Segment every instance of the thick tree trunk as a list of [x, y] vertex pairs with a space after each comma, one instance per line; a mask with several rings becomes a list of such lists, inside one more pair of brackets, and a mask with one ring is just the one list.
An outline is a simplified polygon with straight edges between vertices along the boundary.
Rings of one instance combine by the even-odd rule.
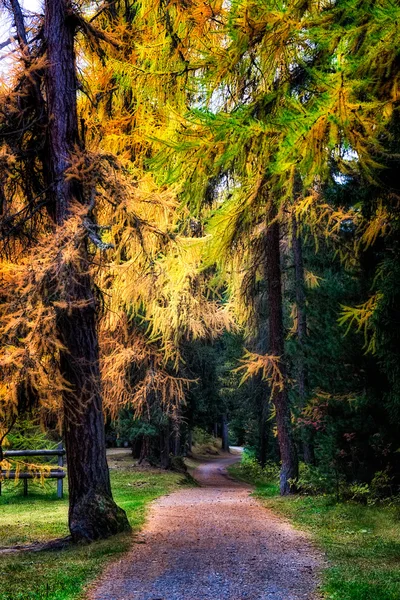
[[280, 259], [280, 229], [278, 221], [274, 221], [269, 227], [266, 236], [266, 271], [268, 295], [269, 319], [269, 349], [271, 354], [280, 357], [280, 367], [285, 383], [283, 390], [274, 390], [272, 399], [276, 410], [276, 418], [278, 437], [281, 459], [280, 490], [281, 495], [285, 495], [295, 491], [295, 482], [298, 477], [298, 462], [297, 453], [292, 434], [289, 400], [286, 385], [286, 368], [284, 352], [284, 339], [282, 297], [282, 285]]
[[[302, 240], [298, 230], [296, 216], [292, 217], [292, 242], [294, 262], [296, 303], [297, 313], [297, 337], [300, 351], [296, 357], [297, 380], [300, 404], [300, 408], [303, 409], [306, 403], [307, 395], [307, 369], [305, 361], [307, 330], [306, 302], [303, 255]], [[301, 431], [304, 461], [309, 464], [315, 464], [314, 450], [311, 438], [311, 432], [303, 427]]]
[[229, 440], [228, 421], [228, 417], [226, 412], [222, 416], [221, 426], [222, 430], [221, 436], [222, 438], [222, 450], [226, 452], [229, 452]]
[[[65, 349], [60, 354], [61, 371], [68, 387], [63, 393], [65, 442], [67, 454], [70, 504], [69, 509], [69, 527], [74, 541], [90, 541], [108, 536], [129, 528], [126, 514], [113, 502], [105, 450], [105, 439], [100, 380], [96, 317], [96, 308], [91, 279], [87, 272], [88, 256], [83, 239], [78, 250], [78, 257], [67, 266], [63, 265], [61, 269], [63, 280], [59, 282], [59, 295], [69, 308], [58, 310], [57, 325], [60, 339]], [[51, 169], [52, 193], [55, 206], [55, 218], [57, 226], [64, 226], [69, 218], [73, 202], [83, 200], [80, 185], [67, 179], [65, 173], [70, 163], [70, 158], [78, 143], [78, 124], [76, 102], [76, 76], [74, 46], [74, 28], [71, 5], [68, 0], [45, 0], [45, 26], [44, 31], [47, 49], [46, 92], [48, 119], [49, 164]]]

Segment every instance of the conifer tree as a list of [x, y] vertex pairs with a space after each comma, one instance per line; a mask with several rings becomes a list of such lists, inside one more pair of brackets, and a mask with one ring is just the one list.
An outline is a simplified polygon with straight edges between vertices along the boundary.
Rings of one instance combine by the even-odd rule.
[[[144, 72], [154, 67], [145, 54], [139, 56], [136, 51], [140, 28], [149, 35], [140, 41], [166, 50], [160, 55], [162, 74], [171, 90], [171, 98], [187, 99], [175, 80], [189, 70], [171, 26], [133, 4], [129, 11], [126, 3], [101, 8], [87, 19], [68, 3], [46, 5], [44, 32], [51, 66], [45, 69], [36, 56], [30, 67], [46, 90], [42, 130], [31, 133], [38, 151], [29, 158], [35, 165], [33, 181], [45, 202], [33, 205], [41, 219], [37, 222], [23, 219], [19, 234], [27, 234], [20, 265], [12, 252], [16, 275], [10, 276], [7, 258], [2, 265], [11, 286], [2, 308], [5, 333], [15, 346], [14, 354], [6, 344], [3, 355], [8, 367], [4, 390], [4, 404], [11, 412], [18, 410], [18, 393], [15, 374], [23, 366], [20, 385], [46, 407], [62, 400], [71, 486], [70, 528], [75, 539], [91, 539], [112, 533], [127, 524], [121, 514], [110, 502], [100, 501], [104, 491], [111, 500], [105, 462], [100, 388], [107, 408], [115, 415], [122, 406], [133, 405], [138, 412], [155, 403], [170, 416], [184, 399], [188, 381], [180, 372], [180, 344], [183, 339], [217, 335], [229, 325], [229, 318], [216, 301], [207, 300], [205, 276], [197, 270], [203, 244], [179, 227], [174, 189], [157, 186], [144, 161], [153, 153], [148, 137], [165, 122], [166, 87], [157, 84], [158, 74]], [[79, 86], [84, 95], [77, 101], [76, 92], [78, 84], [73, 47], [78, 34], [85, 54], [85, 68]], [[14, 203], [26, 202], [24, 180], [20, 177]], [[81, 448], [82, 429], [94, 429], [85, 436], [88, 451], [77, 456], [77, 440]], [[104, 519], [96, 518], [96, 501], [105, 508]], [[100, 311], [95, 285], [105, 300], [105, 311]], [[100, 333], [101, 389], [99, 373], [99, 352], [96, 338], [98, 324]], [[16, 157], [10, 153], [9, 162], [17, 159], [24, 169], [23, 152]], [[30, 287], [23, 284], [28, 264], [31, 275]], [[9, 217], [14, 220], [16, 205], [8, 204]], [[13, 312], [12, 296], [17, 297], [19, 312]], [[40, 327], [30, 328], [30, 323], [41, 316]], [[171, 8], [179, 24], [184, 14]], [[25, 358], [20, 348], [24, 342], [30, 351]], [[10, 102], [20, 103], [19, 94], [11, 95]], [[34, 226], [39, 242], [27, 231]], [[56, 36], [66, 36], [61, 48]], [[19, 236], [11, 236], [12, 243], [20, 244]], [[4, 114], [4, 126], [9, 126], [8, 114]], [[90, 477], [82, 477], [87, 467]], [[9, 402], [10, 391], [15, 402]]]
[[[27, 159], [35, 165], [34, 184], [41, 187], [39, 195], [45, 198], [41, 204], [33, 197], [35, 191], [22, 180], [14, 198], [8, 178], [6, 190], [10, 196], [2, 216], [5, 237], [12, 249], [15, 272], [11, 273], [11, 287], [2, 306], [2, 332], [12, 345], [4, 347], [3, 365], [5, 370], [3, 403], [11, 393], [15, 400], [13, 409], [17, 410], [22, 394], [37, 397], [49, 396], [51, 391], [60, 397], [63, 408], [63, 426], [68, 458], [69, 495], [70, 499], [69, 525], [73, 541], [89, 541], [110, 535], [129, 527], [125, 513], [113, 502], [106, 459], [97, 334], [97, 305], [90, 268], [86, 224], [95, 190], [86, 189], [78, 176], [71, 175], [71, 167], [78, 155], [84, 157], [84, 144], [79, 135], [76, 100], [77, 84], [75, 53], [76, 28], [80, 18], [68, 0], [46, 1], [43, 34], [46, 51], [46, 64], [36, 62], [37, 56], [30, 56], [22, 15], [18, 2], [14, 0], [12, 5], [25, 71], [32, 69], [33, 77], [26, 71], [20, 76], [30, 92], [31, 105], [18, 89], [7, 101], [15, 109], [15, 119], [23, 122], [27, 140], [34, 136], [29, 119], [31, 112], [40, 111], [40, 118], [47, 131], [39, 131], [43, 151], [36, 153], [33, 147]], [[7, 231], [8, 220], [27, 236], [25, 243], [12, 239], [13, 229]], [[17, 139], [15, 144], [21, 155], [14, 159], [24, 165], [24, 148], [18, 149], [26, 140]], [[42, 207], [46, 209], [39, 220], [34, 219], [34, 209], [39, 212]], [[18, 228], [18, 203], [24, 218]], [[7, 261], [2, 264], [2, 278], [7, 277]], [[4, 147], [6, 152], [13, 148], [6, 136]], [[47, 372], [52, 363], [57, 368], [54, 376]], [[9, 124], [4, 110], [3, 133]], [[18, 106], [21, 98], [26, 107]], [[46, 340], [46, 325], [50, 338]], [[15, 375], [20, 365], [20, 376]], [[4, 255], [10, 251], [6, 245]], [[34, 104], [39, 99], [39, 108]]]

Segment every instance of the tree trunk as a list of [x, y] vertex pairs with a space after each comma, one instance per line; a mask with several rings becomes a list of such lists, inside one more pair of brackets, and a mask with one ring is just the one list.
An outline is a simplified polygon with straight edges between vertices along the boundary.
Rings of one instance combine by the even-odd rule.
[[213, 429], [213, 434], [214, 438], [218, 438], [218, 423], [216, 422], [214, 422]]
[[[65, 349], [60, 352], [60, 368], [68, 388], [63, 393], [64, 427], [68, 466], [69, 492], [69, 527], [74, 541], [90, 541], [108, 536], [129, 528], [126, 513], [113, 502], [105, 449], [105, 438], [100, 379], [95, 300], [90, 276], [87, 272], [90, 259], [83, 239], [78, 248], [78, 257], [61, 270], [63, 280], [59, 282], [59, 294], [69, 309], [58, 309], [57, 324], [60, 339]], [[79, 141], [76, 96], [77, 86], [74, 47], [74, 27], [71, 4], [68, 0], [45, 0], [45, 25], [44, 32], [47, 50], [46, 91], [48, 118], [49, 161], [55, 210], [55, 221], [58, 226], [64, 226], [70, 216], [73, 203], [82, 200], [81, 184], [72, 182], [65, 177], [65, 172], [70, 163], [70, 158]]]
[[149, 459], [150, 451], [150, 437], [146, 435], [144, 435], [141, 441], [140, 452], [139, 460], [138, 463], [139, 465], [148, 460]]
[[188, 430], [187, 441], [187, 455], [191, 456], [192, 455], [193, 437], [193, 433], [192, 429], [190, 429]]
[[285, 495], [295, 491], [295, 482], [298, 477], [298, 459], [291, 428], [291, 417], [286, 382], [287, 377], [284, 350], [284, 339], [282, 297], [282, 285], [280, 259], [280, 227], [278, 221], [274, 221], [269, 227], [266, 236], [266, 269], [269, 315], [269, 348], [271, 354], [280, 357], [280, 368], [284, 382], [284, 389], [273, 391], [272, 400], [275, 406], [278, 437], [281, 458], [280, 491], [281, 495]]
[[170, 468], [171, 461], [170, 458], [170, 425], [168, 420], [166, 424], [162, 425], [160, 429], [160, 462], [161, 468], [168, 469]]
[[[307, 332], [307, 321], [303, 256], [302, 241], [301, 237], [298, 232], [297, 221], [295, 216], [292, 217], [292, 241], [294, 261], [295, 281], [296, 306], [297, 310], [297, 336], [300, 353], [299, 351], [296, 356], [296, 364], [298, 389], [301, 411], [304, 407], [307, 399], [307, 369], [305, 359]], [[302, 426], [301, 432], [304, 461], [309, 464], [315, 464], [314, 448], [311, 438], [312, 433]]]
[[180, 456], [181, 452], [181, 435], [180, 430], [179, 423], [174, 423], [173, 428], [173, 454], [175, 457]]
[[222, 423], [221, 421], [222, 429], [221, 435], [222, 439], [222, 450], [226, 452], [229, 452], [229, 437], [228, 424], [228, 420], [227, 413], [222, 414]]
[[[259, 394], [258, 409], [258, 424], [259, 438], [258, 459], [262, 468], [266, 466], [267, 461], [268, 441], [268, 412], [269, 404], [266, 399], [265, 394]], [[259, 385], [263, 387], [262, 384], [266, 382], [259, 381]]]

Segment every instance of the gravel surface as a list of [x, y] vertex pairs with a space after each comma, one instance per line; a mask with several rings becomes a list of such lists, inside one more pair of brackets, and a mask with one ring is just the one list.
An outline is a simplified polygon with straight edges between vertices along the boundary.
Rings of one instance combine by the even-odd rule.
[[211, 459], [193, 473], [202, 487], [188, 489], [165, 496], [154, 502], [145, 528], [135, 539], [132, 550], [108, 568], [88, 596], [89, 600], [315, 600], [318, 581], [318, 573], [323, 561], [322, 556], [313, 547], [306, 535], [294, 529], [286, 522], [265, 509], [254, 499], [250, 497], [251, 490], [248, 486], [228, 479], [225, 468], [240, 457]]

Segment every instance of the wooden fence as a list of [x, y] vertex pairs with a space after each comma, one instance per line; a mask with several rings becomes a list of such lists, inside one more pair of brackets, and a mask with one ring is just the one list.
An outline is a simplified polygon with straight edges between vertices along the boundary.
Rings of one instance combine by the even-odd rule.
[[[57, 479], [57, 498], [63, 498], [63, 480], [67, 473], [63, 470], [65, 451], [61, 442], [56, 449], [50, 450], [16, 450], [4, 451], [3, 454], [4, 458], [30, 457], [37, 456], [58, 456], [58, 462], [57, 469], [52, 469], [49, 471], [21, 471], [17, 474], [15, 470], [8, 471], [3, 469], [1, 472], [2, 479], [21, 479], [23, 482], [23, 493], [26, 497], [28, 493], [28, 480], [42, 477], [52, 479]], [[0, 496], [1, 494], [1, 478], [0, 480]]]

